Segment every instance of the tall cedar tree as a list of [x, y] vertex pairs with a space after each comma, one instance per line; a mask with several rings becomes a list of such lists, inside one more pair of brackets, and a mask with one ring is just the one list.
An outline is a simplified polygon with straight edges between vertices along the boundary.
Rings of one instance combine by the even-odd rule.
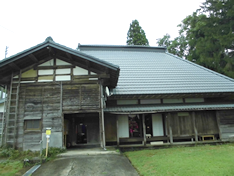
[[158, 45], [161, 46], [164, 44], [168, 46], [168, 51], [179, 56], [187, 59], [210, 69], [234, 78], [234, 0], [206, 0], [203, 4], [200, 9], [199, 9], [191, 15], [185, 18], [179, 26], [180, 30], [179, 32], [180, 36], [171, 41], [168, 34], [162, 38], [157, 40]]
[[140, 23], [136, 20], [133, 20], [131, 24], [130, 25], [127, 35], [127, 45], [145, 45], [145, 46], [149, 45], [148, 39], [147, 39], [144, 31], [139, 24]]

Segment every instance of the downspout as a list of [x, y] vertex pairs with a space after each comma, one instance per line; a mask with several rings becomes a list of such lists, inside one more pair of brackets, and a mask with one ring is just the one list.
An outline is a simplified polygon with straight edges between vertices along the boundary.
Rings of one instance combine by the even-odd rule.
[[104, 97], [103, 92], [103, 88], [102, 84], [100, 84], [101, 98], [101, 115], [102, 127], [102, 131], [103, 145], [103, 149], [106, 150], [106, 146], [105, 135], [104, 120], [104, 109], [103, 111], [104, 107], [103, 109], [104, 100], [103, 102]]

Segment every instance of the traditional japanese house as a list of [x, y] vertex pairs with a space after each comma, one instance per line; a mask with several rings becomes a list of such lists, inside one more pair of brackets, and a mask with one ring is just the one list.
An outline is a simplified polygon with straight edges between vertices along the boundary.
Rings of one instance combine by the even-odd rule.
[[108, 145], [128, 146], [141, 145], [141, 146], [174, 144], [178, 142], [186, 142], [193, 143], [229, 141], [234, 133], [234, 105], [233, 101], [234, 89], [234, 80], [230, 78], [168, 53], [164, 47], [126, 46], [120, 46], [78, 45], [77, 51], [54, 42], [49, 36], [44, 42], [15, 55], [0, 61], [0, 84], [7, 89], [7, 97], [5, 105], [6, 112], [3, 117], [2, 140], [2, 145], [8, 145], [25, 150], [39, 150], [40, 146], [39, 142], [42, 141], [45, 148], [46, 128], [51, 128], [50, 146], [57, 147], [63, 147], [73, 145], [99, 145], [104, 148]]

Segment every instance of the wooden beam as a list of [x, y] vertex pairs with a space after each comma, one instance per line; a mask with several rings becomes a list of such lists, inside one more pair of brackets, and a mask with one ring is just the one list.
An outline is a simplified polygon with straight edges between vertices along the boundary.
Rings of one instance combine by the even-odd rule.
[[192, 117], [194, 129], [195, 137], [195, 141], [198, 142], [198, 135], [196, 127], [195, 118], [195, 112], [192, 112]]
[[117, 135], [116, 133], [117, 137], [117, 147], [119, 147], [119, 141], [118, 128], [118, 116], [116, 116], [116, 127]]
[[102, 135], [102, 139], [103, 149], [106, 150], [106, 145], [105, 134], [105, 130], [104, 117], [104, 113], [103, 106], [104, 102], [103, 87], [101, 83], [100, 86], [100, 101], [101, 99], [100, 104], [100, 111], [101, 119], [102, 125], [101, 123], [102, 129], [101, 127]]
[[71, 54], [66, 52], [67, 57], [72, 61], [74, 61], [73, 56], [72, 58]]
[[9, 66], [16, 70], [20, 70], [21, 68], [18, 66], [13, 62], [9, 64]]
[[59, 66], [39, 66], [33, 69], [36, 70], [43, 70], [56, 69], [60, 69], [71, 68], [75, 68], [75, 66], [71, 65], [63, 65]]
[[143, 114], [142, 117], [143, 131], [144, 147], [145, 145], [146, 147], [146, 131], [145, 118], [145, 114]]
[[216, 110], [216, 118], [219, 131], [219, 137], [222, 141], [222, 131], [220, 125], [220, 118], [219, 111]]
[[56, 54], [53, 48], [52, 47], [48, 47], [49, 53], [52, 55], [53, 59]]
[[29, 55], [28, 55], [31, 60], [36, 63], [40, 61], [32, 54], [31, 54]]
[[66, 58], [62, 56], [59, 55], [55, 56], [59, 59], [60, 59], [66, 62], [69, 62], [74, 65], [78, 66], [91, 71], [93, 72], [100, 73], [104, 73], [102, 72], [101, 71], [94, 68], [90, 68], [86, 65], [84, 64], [80, 64], [82, 63], [75, 61], [71, 61], [73, 62], [70, 61]]
[[4, 90], [2, 86], [0, 89], [1, 92], [0, 97], [1, 100], [3, 97], [3, 90]]
[[171, 117], [171, 113], [168, 113], [168, 119], [169, 133], [170, 139], [170, 143], [173, 144], [173, 135], [171, 125], [171, 121], [170, 123]]

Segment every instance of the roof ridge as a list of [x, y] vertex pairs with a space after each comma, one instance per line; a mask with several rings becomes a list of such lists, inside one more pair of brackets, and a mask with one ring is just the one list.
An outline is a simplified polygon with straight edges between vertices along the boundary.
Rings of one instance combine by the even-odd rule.
[[121, 68], [119, 66], [114, 64], [98, 58], [91, 55], [89, 55], [83, 52], [76, 49], [71, 48], [61, 44], [57, 43], [53, 41], [50, 41], [51, 45], [56, 45], [60, 47], [62, 47], [66, 49], [72, 51], [70, 52], [74, 52], [85, 57], [88, 57], [104, 63], [111, 66], [116, 68], [119, 69]]
[[147, 52], [151, 51], [156, 52], [164, 52], [166, 51], [166, 47], [162, 46], [151, 46], [135, 45], [102, 45], [91, 45], [83, 44], [85, 45], [78, 44], [78, 48], [82, 51], [93, 50], [111, 50], [116, 51], [120, 50], [127, 51], [142, 51]]
[[102, 60], [96, 57], [89, 55], [85, 53], [72, 48], [66, 46], [55, 42], [54, 41], [52, 38], [53, 37], [49, 37], [51, 36], [47, 37], [45, 41], [29, 48], [22, 51], [11, 56], [4, 59], [0, 60], [0, 65], [4, 63], [5, 62], [9, 61], [13, 58], [17, 57], [24, 54], [25, 53], [35, 49], [36, 48], [43, 46], [43, 45], [55, 47], [59, 47], [69, 51], [77, 54], [81, 56], [95, 60], [98, 62], [101, 62], [112, 67], [112, 68], [119, 69], [120, 69], [118, 65], [115, 65], [111, 63], [104, 60]]
[[181, 60], [188, 63], [189, 64], [193, 65], [199, 68], [207, 71], [211, 73], [224, 78], [230, 81], [234, 82], [234, 79], [233, 79], [229, 77], [214, 71], [205, 67], [192, 62], [186, 59], [180, 58], [179, 56], [172, 54], [168, 52], [164, 52], [167, 54], [171, 56]]

